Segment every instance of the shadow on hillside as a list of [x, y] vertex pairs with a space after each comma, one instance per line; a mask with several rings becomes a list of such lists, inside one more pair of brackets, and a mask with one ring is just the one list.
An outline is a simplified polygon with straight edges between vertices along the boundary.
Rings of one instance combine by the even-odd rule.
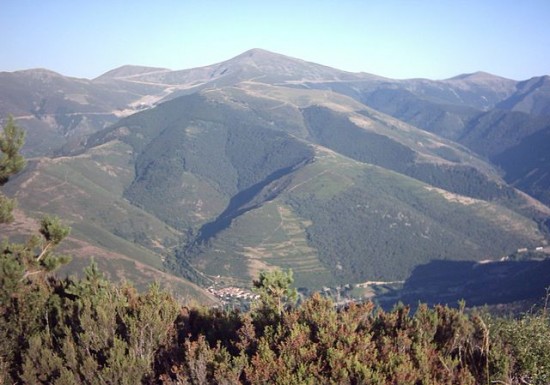
[[290, 181], [284, 178], [290, 175], [297, 169], [311, 162], [312, 158], [306, 158], [296, 164], [277, 170], [269, 175], [263, 180], [233, 196], [225, 210], [214, 220], [202, 226], [197, 239], [199, 243], [205, 243], [222, 231], [228, 228], [234, 219], [247, 212], [260, 206], [266, 202], [273, 200], [285, 189]]
[[540, 260], [508, 261], [498, 261], [483, 263], [471, 261], [458, 261], [438, 260], [416, 267], [411, 275], [405, 282], [402, 289], [395, 291], [388, 295], [379, 298], [380, 304], [384, 307], [391, 307], [398, 301], [415, 306], [420, 302], [431, 305], [438, 304], [446, 304], [453, 307], [462, 299], [466, 301], [467, 306], [479, 306], [511, 303], [517, 301], [532, 300], [534, 304], [546, 295], [546, 288], [550, 287], [550, 258]]

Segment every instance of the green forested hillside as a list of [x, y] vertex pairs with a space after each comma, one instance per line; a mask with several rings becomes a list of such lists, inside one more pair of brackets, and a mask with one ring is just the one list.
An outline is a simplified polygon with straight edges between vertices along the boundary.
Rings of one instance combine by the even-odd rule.
[[517, 155], [526, 153], [525, 141], [529, 141], [529, 147], [536, 153], [543, 153], [546, 142], [527, 139], [547, 129], [550, 107], [549, 76], [544, 76], [518, 82], [482, 73], [473, 73], [437, 82], [422, 79], [377, 81], [370, 83], [331, 82], [307, 85], [318, 88], [326, 88], [347, 94], [373, 108], [397, 118], [412, 125], [460, 143], [479, 155], [488, 159], [501, 167], [506, 180], [510, 181], [522, 179], [517, 185], [521, 190], [548, 204], [548, 198], [542, 192], [537, 178], [533, 178], [529, 175], [548, 168], [540, 163], [539, 168], [523, 167], [520, 176], [518, 168], [511, 165], [523, 165], [522, 157]]
[[547, 127], [531, 135], [526, 137], [517, 145], [499, 154], [493, 158], [494, 162], [503, 168], [506, 172], [505, 178], [510, 183], [518, 188], [529, 192], [532, 196], [545, 203], [550, 203], [550, 174], [549, 170], [550, 162], [550, 124]]
[[[197, 266], [212, 275], [241, 277], [244, 282], [260, 269], [275, 265], [293, 269], [299, 285], [319, 287], [329, 282], [358, 282], [366, 280], [389, 280], [404, 279], [415, 266], [435, 258], [458, 259], [480, 259], [488, 255], [502, 255], [515, 251], [517, 244], [536, 245], [543, 237], [528, 239], [538, 232], [536, 224], [527, 220], [519, 227], [515, 227], [522, 216], [500, 206], [439, 190], [402, 175], [369, 165], [359, 165], [348, 159], [327, 153], [316, 157], [315, 161], [294, 172], [286, 190], [273, 200], [240, 216], [206, 245], [188, 250], [184, 257], [190, 258]], [[313, 267], [312, 262], [324, 268], [325, 278], [321, 281], [317, 279], [321, 271]]]

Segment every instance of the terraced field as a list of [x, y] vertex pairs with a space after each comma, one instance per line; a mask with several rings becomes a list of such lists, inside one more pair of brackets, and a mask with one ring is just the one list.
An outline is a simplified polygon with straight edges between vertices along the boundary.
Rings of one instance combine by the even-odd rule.
[[[296, 280], [301, 283], [314, 284], [320, 280], [331, 282], [331, 273], [323, 267], [318, 258], [317, 251], [308, 245], [306, 229], [309, 223], [295, 215], [289, 207], [277, 200], [271, 202], [240, 217], [219, 237], [212, 240], [207, 252], [208, 258], [196, 257], [196, 267], [208, 274], [212, 278], [222, 279], [234, 285], [248, 286], [252, 280], [258, 276], [260, 271], [276, 268], [292, 269]], [[245, 239], [238, 234], [246, 234]]]
[[276, 209], [279, 215], [280, 221], [276, 228], [257, 245], [245, 247], [243, 255], [249, 259], [249, 275], [252, 277], [257, 277], [260, 271], [259, 267], [279, 266], [284, 269], [292, 269], [295, 277], [299, 282], [313, 282], [317, 279], [329, 280], [330, 276], [330, 272], [322, 266], [319, 260], [317, 251], [308, 245], [306, 229], [311, 223], [296, 216], [288, 206], [281, 205], [277, 205]]

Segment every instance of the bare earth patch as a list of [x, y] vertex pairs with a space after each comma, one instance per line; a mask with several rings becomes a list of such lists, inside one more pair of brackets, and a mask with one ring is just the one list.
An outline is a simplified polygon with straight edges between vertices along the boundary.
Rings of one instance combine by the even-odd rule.
[[445, 190], [430, 186], [425, 186], [425, 190], [426, 189], [430, 191], [434, 191], [439, 193], [447, 200], [451, 202], [460, 203], [466, 205], [472, 205], [477, 203], [481, 203], [482, 201], [469, 197], [464, 196], [450, 192]]

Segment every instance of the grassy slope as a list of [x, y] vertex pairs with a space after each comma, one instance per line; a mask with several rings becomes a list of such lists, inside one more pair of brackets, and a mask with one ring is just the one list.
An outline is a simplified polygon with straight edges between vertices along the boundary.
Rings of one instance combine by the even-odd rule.
[[[112, 246], [103, 247], [97, 244], [110, 242], [102, 240], [98, 243], [97, 239], [83, 237], [73, 226], [70, 236], [59, 246], [59, 252], [71, 256], [72, 260], [69, 264], [64, 266], [56, 273], [60, 276], [71, 275], [81, 276], [84, 269], [94, 260], [98, 265], [101, 272], [114, 281], [128, 281], [140, 290], [145, 290], [152, 282], [159, 282], [162, 287], [170, 291], [176, 298], [180, 299], [185, 303], [196, 302], [204, 304], [212, 304], [217, 301], [207, 292], [191, 282], [173, 275], [141, 261], [135, 255], [146, 255], [148, 259], [152, 254], [137, 246], [103, 232], [103, 236], [112, 240]], [[2, 225], [0, 230], [2, 235], [0, 239], [4, 241], [4, 236], [12, 241], [25, 242], [28, 237], [37, 233], [39, 225], [38, 220], [27, 215], [20, 209], [16, 209], [15, 214], [15, 221], [7, 225]], [[121, 254], [113, 250], [122, 245], [126, 246]]]
[[75, 256], [74, 261], [62, 271], [69, 273], [80, 271], [93, 256], [108, 275], [114, 278], [131, 280], [142, 288], [154, 280], [160, 280], [179, 293], [203, 301], [211, 301], [210, 297], [187, 281], [168, 277], [163, 271], [163, 259], [178, 242], [180, 234], [150, 214], [132, 205], [122, 197], [123, 190], [134, 179], [130, 147], [120, 141], [111, 141], [76, 157], [33, 160], [25, 172], [13, 180], [8, 186], [11, 191], [16, 193], [20, 206], [24, 208], [29, 217], [38, 218], [46, 213], [59, 216], [72, 227], [71, 238], [65, 246], [65, 251]]

